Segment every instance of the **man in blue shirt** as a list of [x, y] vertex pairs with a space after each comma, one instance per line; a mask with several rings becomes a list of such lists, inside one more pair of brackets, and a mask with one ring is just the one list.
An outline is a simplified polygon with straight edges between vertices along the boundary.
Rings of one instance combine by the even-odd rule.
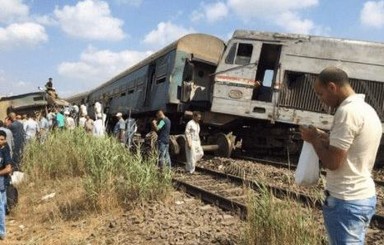
[[0, 240], [4, 240], [6, 232], [5, 224], [6, 206], [6, 189], [9, 181], [8, 179], [10, 174], [12, 170], [11, 164], [12, 162], [9, 148], [7, 144], [6, 138], [6, 134], [4, 131], [0, 130]]
[[159, 168], [163, 168], [164, 164], [167, 164], [168, 167], [171, 168], [171, 161], [169, 151], [169, 142], [171, 125], [171, 121], [165, 116], [163, 111], [159, 110], [156, 114], [157, 119], [152, 121], [152, 128], [157, 132], [158, 136], [157, 142], [158, 146], [159, 162]]
[[63, 114], [57, 109], [56, 112], [56, 124], [57, 128], [62, 129], [64, 129], [65, 125], [65, 118]]

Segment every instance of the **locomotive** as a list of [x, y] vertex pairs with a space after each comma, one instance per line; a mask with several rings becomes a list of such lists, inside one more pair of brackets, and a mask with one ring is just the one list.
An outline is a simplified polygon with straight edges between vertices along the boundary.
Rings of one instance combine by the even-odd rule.
[[[382, 122], [384, 122], [384, 60], [380, 54], [384, 54], [384, 44], [371, 42], [307, 35], [237, 30], [226, 44], [216, 37], [205, 34], [190, 34], [183, 37], [89, 92], [66, 99], [72, 103], [87, 104], [91, 111], [92, 105], [98, 101], [102, 103], [110, 125], [113, 125], [115, 112], [121, 112], [126, 115], [130, 114], [138, 120], [139, 131], [143, 133], [150, 129], [148, 125], [156, 110], [163, 109], [172, 121], [172, 131], [174, 135], [182, 134], [185, 125], [183, 117], [193, 110], [203, 111], [202, 134], [205, 144], [204, 149], [214, 151], [217, 155], [229, 157], [235, 148], [240, 153], [254, 156], [267, 155], [297, 155], [302, 143], [296, 131], [299, 125], [311, 125], [329, 131], [333, 118], [333, 110], [320, 103], [312, 88], [312, 84], [321, 70], [328, 66], [336, 66], [345, 70], [349, 75], [351, 84], [355, 91], [366, 95], [366, 100], [377, 112]], [[171, 147], [175, 154], [181, 153], [185, 140], [180, 136], [171, 141]], [[378, 164], [384, 164], [383, 142], [377, 157]]]

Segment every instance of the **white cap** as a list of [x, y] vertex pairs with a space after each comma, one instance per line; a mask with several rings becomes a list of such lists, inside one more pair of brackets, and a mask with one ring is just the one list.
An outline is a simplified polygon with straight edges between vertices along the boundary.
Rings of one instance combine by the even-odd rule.
[[118, 112], [116, 115], [116, 117], [122, 117], [122, 113]]

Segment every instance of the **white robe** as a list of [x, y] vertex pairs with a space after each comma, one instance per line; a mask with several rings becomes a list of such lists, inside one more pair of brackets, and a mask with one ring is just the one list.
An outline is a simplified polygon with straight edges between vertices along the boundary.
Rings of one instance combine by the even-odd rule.
[[104, 137], [105, 133], [105, 127], [104, 127], [102, 119], [96, 119], [98, 120], [94, 121], [93, 131], [93, 135], [96, 137]]
[[[204, 154], [203, 149], [202, 149], [199, 135], [200, 131], [200, 127], [199, 123], [195, 122], [194, 120], [190, 120], [186, 125], [185, 134], [187, 140], [185, 148], [186, 150], [186, 157], [187, 161], [186, 165], [186, 169], [189, 173], [193, 173], [195, 170], [195, 166], [197, 161], [198, 161], [202, 158]], [[191, 148], [188, 147], [188, 141], [191, 142]]]

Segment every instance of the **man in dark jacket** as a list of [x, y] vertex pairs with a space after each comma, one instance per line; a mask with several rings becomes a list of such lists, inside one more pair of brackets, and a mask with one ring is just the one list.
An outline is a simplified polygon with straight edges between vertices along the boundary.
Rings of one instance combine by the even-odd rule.
[[11, 122], [8, 127], [11, 131], [13, 135], [14, 143], [14, 147], [12, 150], [13, 154], [12, 158], [13, 162], [16, 166], [16, 168], [20, 168], [20, 163], [21, 157], [25, 142], [25, 133], [24, 128], [22, 123], [16, 119], [16, 114], [12, 112], [12, 113], [9, 114], [9, 119]]

